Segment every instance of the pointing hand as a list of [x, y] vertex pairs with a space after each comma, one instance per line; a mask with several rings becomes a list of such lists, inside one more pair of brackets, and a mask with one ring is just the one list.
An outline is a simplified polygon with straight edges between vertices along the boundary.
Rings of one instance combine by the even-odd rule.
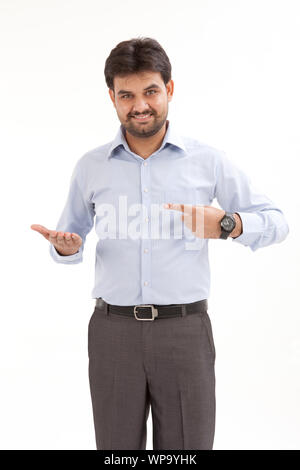
[[[164, 204], [165, 209], [180, 211], [182, 214], [181, 218], [185, 224], [197, 238], [209, 238], [216, 239], [220, 238], [221, 230], [220, 222], [225, 214], [224, 210], [212, 206], [204, 205], [191, 205], [168, 203]], [[230, 234], [230, 237], [236, 238], [243, 233], [243, 228], [242, 221], [238, 213], [233, 214], [236, 222], [236, 226]]]
[[176, 204], [178, 203], [168, 203], [163, 206], [167, 209], [175, 210], [181, 212], [182, 214], [181, 218], [184, 222], [187, 227], [192, 231], [196, 237], [202, 238], [219, 238], [221, 233], [220, 221], [224, 215], [226, 211], [211, 206]]

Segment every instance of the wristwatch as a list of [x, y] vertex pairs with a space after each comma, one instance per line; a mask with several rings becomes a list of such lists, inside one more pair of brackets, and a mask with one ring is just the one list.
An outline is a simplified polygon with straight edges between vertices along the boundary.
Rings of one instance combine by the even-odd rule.
[[234, 229], [236, 225], [236, 222], [233, 214], [231, 213], [225, 212], [225, 214], [223, 217], [220, 222], [221, 230], [221, 234], [219, 238], [222, 239], [227, 239], [230, 234]]

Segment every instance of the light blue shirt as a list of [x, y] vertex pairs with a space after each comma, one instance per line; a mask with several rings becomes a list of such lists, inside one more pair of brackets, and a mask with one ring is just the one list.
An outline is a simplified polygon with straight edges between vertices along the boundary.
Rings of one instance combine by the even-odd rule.
[[167, 130], [160, 148], [145, 159], [131, 151], [125, 138], [124, 129], [121, 124], [114, 140], [87, 152], [78, 160], [72, 174], [68, 196], [60, 218], [56, 227], [56, 231], [73, 232], [81, 235], [83, 242], [77, 254], [62, 257], [50, 243], [50, 254], [57, 263], [73, 264], [82, 262], [86, 236], [94, 226], [99, 239], [96, 246], [95, 283], [92, 292], [92, 298], [102, 297], [106, 302], [114, 305], [165, 304], [189, 303], [208, 298], [210, 294], [210, 269], [208, 255], [208, 239], [196, 238], [182, 220], [180, 212], [162, 208], [165, 202], [188, 204], [211, 205], [216, 197], [221, 209], [232, 213], [238, 212], [243, 222], [243, 233], [235, 239], [217, 240], [213, 243], [223, 243], [226, 250], [226, 243], [240, 243], [253, 251], [284, 240], [289, 232], [289, 227], [281, 210], [266, 196], [254, 188], [245, 173], [230, 161], [224, 152], [200, 142], [194, 138], [181, 136], [167, 120]]

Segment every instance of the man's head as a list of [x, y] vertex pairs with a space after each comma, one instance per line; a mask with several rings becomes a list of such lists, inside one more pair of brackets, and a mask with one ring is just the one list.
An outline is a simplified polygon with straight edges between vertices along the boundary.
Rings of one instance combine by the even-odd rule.
[[[171, 78], [171, 64], [165, 52], [156, 40], [149, 38], [137, 38], [119, 43], [111, 52], [106, 61], [104, 73], [110, 96], [115, 107], [120, 121], [124, 127], [132, 136], [144, 138], [155, 135], [165, 124], [168, 114], [168, 103], [172, 99], [174, 84]], [[147, 113], [148, 117], [144, 120], [137, 119]]]

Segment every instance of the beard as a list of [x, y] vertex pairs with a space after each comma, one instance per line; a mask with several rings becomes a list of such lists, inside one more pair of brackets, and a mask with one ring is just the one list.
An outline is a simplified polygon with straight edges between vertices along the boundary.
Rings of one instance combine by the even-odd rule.
[[126, 131], [133, 136], [139, 138], [144, 138], [151, 137], [159, 132], [164, 125], [166, 121], [168, 113], [168, 109], [167, 112], [162, 116], [157, 116], [155, 112], [151, 112], [152, 115], [149, 121], [144, 123], [142, 122], [138, 122], [135, 118], [130, 116], [125, 122], [121, 122]]

